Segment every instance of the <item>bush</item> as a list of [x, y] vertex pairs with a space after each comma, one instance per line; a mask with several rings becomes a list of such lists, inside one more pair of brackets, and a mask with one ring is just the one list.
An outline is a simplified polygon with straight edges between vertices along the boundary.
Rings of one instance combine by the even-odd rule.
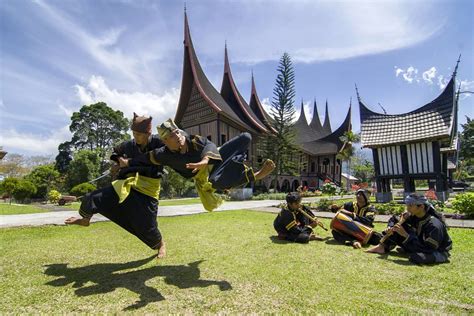
[[77, 197], [82, 196], [95, 190], [96, 190], [96, 186], [90, 183], [85, 182], [87, 183], [82, 183], [75, 186], [70, 190], [70, 194], [75, 196]]
[[376, 204], [375, 207], [376, 209], [378, 214], [383, 214], [381, 215], [388, 214], [393, 214], [398, 215], [404, 212], [405, 208], [405, 206], [397, 203], [393, 201], [389, 202], [390, 203]]
[[287, 193], [266, 193], [262, 194], [256, 195], [252, 197], [252, 200], [285, 200], [286, 198]]
[[51, 190], [48, 194], [48, 201], [53, 204], [57, 204], [61, 197], [61, 193], [56, 190]]
[[335, 195], [337, 189], [336, 185], [330, 182], [326, 183], [322, 186], [322, 193], [325, 194], [331, 195]]
[[36, 187], [31, 181], [25, 180], [20, 180], [16, 186], [13, 191], [13, 197], [17, 200], [21, 202], [23, 202], [27, 199], [28, 199], [37, 192], [37, 188]]
[[452, 203], [453, 209], [454, 209], [459, 213], [461, 213], [467, 215], [467, 217], [472, 218], [474, 217], [474, 193], [462, 193], [464, 194], [460, 194], [456, 195]]
[[320, 199], [316, 206], [317, 209], [322, 212], [326, 212], [330, 211], [330, 208], [333, 203], [334, 202], [327, 200], [329, 199]]

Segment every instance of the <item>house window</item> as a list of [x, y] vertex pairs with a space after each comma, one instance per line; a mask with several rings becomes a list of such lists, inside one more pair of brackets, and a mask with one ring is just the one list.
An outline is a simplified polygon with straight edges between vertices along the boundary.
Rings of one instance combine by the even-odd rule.
[[311, 162], [311, 171], [312, 173], [315, 172], [315, 162]]
[[221, 145], [225, 143], [226, 141], [226, 135], [225, 134], [221, 134]]

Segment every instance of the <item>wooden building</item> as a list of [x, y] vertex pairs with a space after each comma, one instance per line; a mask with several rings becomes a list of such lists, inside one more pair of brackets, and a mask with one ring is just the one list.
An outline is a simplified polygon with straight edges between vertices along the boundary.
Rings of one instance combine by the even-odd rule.
[[[270, 117], [265, 111], [258, 97], [254, 78], [252, 74], [252, 84], [249, 104], [241, 95], [234, 81], [229, 61], [227, 45], [224, 50], [224, 72], [220, 92], [215, 89], [206, 76], [200, 64], [193, 46], [187, 16], [185, 12], [183, 69], [180, 96], [175, 117], [175, 122], [188, 133], [202, 135], [211, 140], [219, 146], [242, 132], [248, 132], [254, 137], [248, 153], [249, 162], [257, 168], [263, 160], [263, 154], [260, 150], [262, 138], [275, 133]], [[336, 155], [343, 145], [339, 139], [345, 131], [350, 130], [350, 108], [342, 125], [335, 132], [331, 132], [327, 102], [325, 122], [321, 126], [315, 102], [313, 119], [308, 126], [303, 107], [299, 119], [296, 124], [298, 138], [297, 140], [302, 149], [299, 159], [300, 175], [280, 176], [275, 185], [271, 183], [272, 177], [267, 177], [263, 183], [268, 188], [276, 186], [279, 190], [287, 191], [294, 190], [301, 185], [316, 188], [320, 186], [326, 178], [339, 184], [341, 179], [341, 162], [336, 159]]]
[[362, 147], [372, 148], [377, 188], [376, 201], [386, 202], [392, 200], [391, 179], [401, 179], [404, 184], [404, 195], [416, 192], [415, 180], [428, 180], [430, 187], [435, 189], [438, 199], [444, 201], [448, 198], [448, 184], [449, 178], [448, 159], [449, 157], [452, 165], [457, 163], [454, 158], [456, 152], [458, 98], [455, 92], [455, 78], [458, 65], [457, 64], [452, 78], [439, 96], [431, 102], [411, 112], [397, 115], [380, 114], [370, 110], [361, 99], [357, 90], [360, 110], [361, 136]]

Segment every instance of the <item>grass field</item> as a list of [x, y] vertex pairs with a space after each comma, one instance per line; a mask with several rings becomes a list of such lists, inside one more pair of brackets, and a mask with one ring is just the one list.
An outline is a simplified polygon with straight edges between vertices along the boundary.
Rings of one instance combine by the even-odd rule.
[[39, 213], [43, 212], [47, 212], [48, 210], [43, 209], [36, 207], [32, 205], [20, 205], [5, 203], [0, 203], [0, 215], [5, 215], [24, 214]]
[[119, 313], [126, 311], [141, 313], [180, 314], [199, 313], [277, 313], [281, 314], [316, 313], [410, 314], [415, 313], [474, 313], [474, 230], [458, 229], [449, 230], [454, 244], [450, 263], [436, 266], [419, 266], [408, 264], [407, 259], [394, 254], [387, 257], [364, 253], [346, 246], [336, 244], [330, 239], [305, 245], [282, 242], [275, 239], [272, 224], [274, 214], [249, 211], [230, 211], [159, 219], [159, 224], [168, 246], [168, 257], [159, 261], [152, 257], [153, 252], [134, 237], [112, 223], [97, 223], [87, 227], [48, 226], [37, 228], [1, 229], [1, 289], [0, 313]]

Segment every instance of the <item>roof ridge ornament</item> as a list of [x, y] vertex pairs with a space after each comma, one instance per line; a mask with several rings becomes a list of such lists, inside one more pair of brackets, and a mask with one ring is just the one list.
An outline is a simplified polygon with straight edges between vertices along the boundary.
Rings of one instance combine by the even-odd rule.
[[455, 77], [457, 73], [458, 66], [460, 62], [461, 58], [461, 54], [460, 54], [457, 61], [453, 74], [453, 77]]

